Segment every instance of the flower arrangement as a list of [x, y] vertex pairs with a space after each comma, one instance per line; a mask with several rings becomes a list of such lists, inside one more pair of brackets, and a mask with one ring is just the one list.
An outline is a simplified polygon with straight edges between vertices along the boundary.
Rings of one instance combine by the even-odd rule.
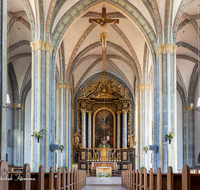
[[64, 166], [66, 167], [61, 167], [60, 170], [62, 173], [65, 168], [66, 172], [68, 170], [68, 166]]
[[145, 154], [147, 154], [148, 148], [148, 146], [144, 146], [143, 149], [145, 152]]
[[107, 143], [106, 146], [106, 148], [110, 148], [111, 146], [111, 145]]
[[59, 148], [61, 151], [62, 154], [62, 150], [64, 149], [64, 146], [62, 145], [60, 145]]
[[99, 148], [103, 148], [103, 145], [101, 144], [99, 144]]
[[148, 169], [144, 166], [143, 166], [139, 169], [142, 169], [142, 172], [144, 172], [144, 169]]
[[109, 177], [109, 174], [103, 171], [104, 172], [99, 173], [98, 176], [99, 177]]
[[175, 135], [174, 131], [169, 131], [169, 134], [166, 134], [165, 137], [165, 141], [168, 141], [169, 139], [169, 144], [171, 144], [171, 141]]
[[32, 135], [31, 136], [38, 139], [38, 144], [39, 142], [39, 140], [43, 135], [45, 131], [45, 129], [43, 129], [39, 131], [34, 131]]

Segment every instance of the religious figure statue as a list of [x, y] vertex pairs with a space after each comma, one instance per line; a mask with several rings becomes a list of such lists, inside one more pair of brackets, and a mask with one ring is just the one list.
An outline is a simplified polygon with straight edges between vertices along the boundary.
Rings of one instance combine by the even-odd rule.
[[107, 33], [107, 28], [108, 24], [113, 24], [118, 20], [114, 20], [111, 22], [104, 22], [104, 21], [103, 19], [99, 20], [97, 20], [93, 19], [92, 22], [92, 23], [100, 25], [102, 28], [102, 33], [100, 33], [100, 42], [102, 45], [103, 52], [107, 51], [106, 50]]
[[107, 35], [107, 26], [110, 24], [119, 23], [119, 20], [117, 19], [107, 19], [106, 16], [106, 8], [104, 5], [102, 8], [102, 18], [100, 19], [90, 19], [89, 21], [92, 23], [100, 25], [102, 28], [102, 33], [100, 33], [100, 43], [102, 43], [102, 48], [104, 53], [106, 51], [106, 47]]
[[135, 140], [135, 134], [131, 134], [131, 130], [130, 129], [130, 134], [128, 136], [128, 142], [129, 148], [133, 148], [136, 143]]
[[73, 146], [77, 148], [80, 147], [81, 137], [81, 135], [79, 133], [79, 128], [76, 129], [78, 130], [74, 133], [73, 140]]

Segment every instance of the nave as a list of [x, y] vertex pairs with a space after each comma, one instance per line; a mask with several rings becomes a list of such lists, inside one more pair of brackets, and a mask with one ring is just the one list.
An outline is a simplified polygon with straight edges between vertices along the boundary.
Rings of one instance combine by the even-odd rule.
[[82, 189], [85, 190], [124, 190], [126, 189], [121, 186], [117, 186], [113, 185], [114, 186], [86, 186]]

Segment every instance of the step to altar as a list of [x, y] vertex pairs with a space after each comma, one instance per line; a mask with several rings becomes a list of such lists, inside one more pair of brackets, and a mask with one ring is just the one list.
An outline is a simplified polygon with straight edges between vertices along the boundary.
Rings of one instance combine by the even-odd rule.
[[86, 177], [86, 185], [91, 186], [96, 185], [100, 186], [101, 185], [115, 185], [120, 186], [122, 182], [121, 179], [121, 177]]

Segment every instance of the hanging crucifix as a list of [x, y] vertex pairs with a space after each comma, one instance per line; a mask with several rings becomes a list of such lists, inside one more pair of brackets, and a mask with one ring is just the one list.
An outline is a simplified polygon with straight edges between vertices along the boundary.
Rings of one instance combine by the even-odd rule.
[[100, 42], [102, 45], [102, 60], [103, 64], [102, 69], [105, 70], [106, 70], [106, 49], [107, 33], [107, 25], [116, 23], [117, 24], [119, 23], [119, 19], [106, 19], [106, 8], [104, 5], [102, 8], [102, 18], [100, 19], [89, 19], [89, 23], [99, 24], [102, 28], [102, 33], [100, 33]]

